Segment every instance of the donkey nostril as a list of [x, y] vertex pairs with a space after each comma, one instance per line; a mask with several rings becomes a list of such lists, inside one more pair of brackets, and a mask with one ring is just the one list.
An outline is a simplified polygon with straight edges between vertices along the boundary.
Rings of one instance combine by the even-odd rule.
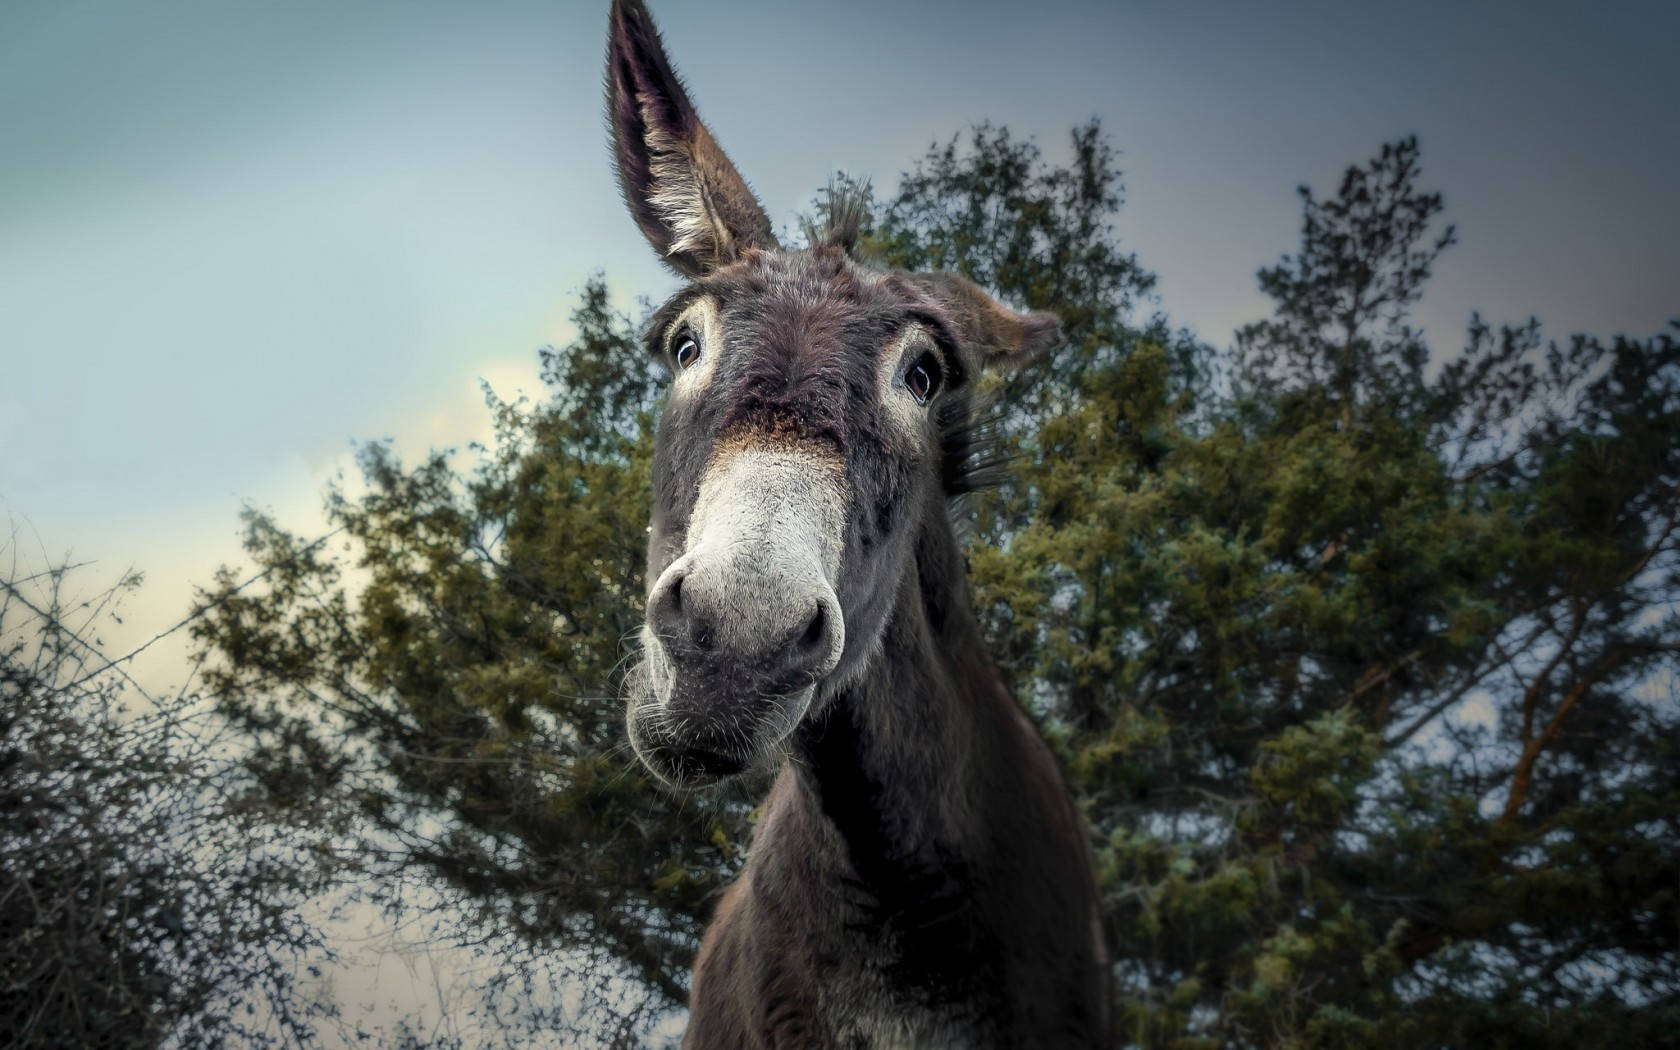
[[660, 583], [647, 611], [647, 623], [659, 638], [668, 645], [685, 638], [692, 640], [694, 636], [703, 625], [695, 623], [684, 609], [683, 592], [684, 575], [679, 571]]
[[709, 651], [712, 647], [712, 632], [709, 623], [702, 619], [694, 621], [690, 634], [690, 639], [696, 648], [703, 651]]
[[819, 604], [815, 614], [809, 623], [800, 641], [805, 648], [812, 648], [819, 644], [825, 637], [826, 615], [824, 608]]

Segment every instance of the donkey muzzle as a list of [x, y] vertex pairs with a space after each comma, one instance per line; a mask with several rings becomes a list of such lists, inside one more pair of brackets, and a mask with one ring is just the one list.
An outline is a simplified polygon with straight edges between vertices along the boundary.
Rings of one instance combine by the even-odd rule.
[[843, 625], [835, 592], [822, 581], [763, 570], [746, 550], [744, 558], [732, 558], [722, 564], [686, 556], [663, 575], [648, 605], [647, 622], [678, 674], [714, 684], [719, 691], [748, 690], [784, 696], [814, 684], [835, 667], [843, 647]]
[[646, 761], [675, 781], [729, 775], [753, 764], [786, 738], [808, 709], [817, 684], [838, 666], [845, 642], [844, 617], [834, 587], [843, 541], [844, 503], [835, 459], [800, 450], [747, 448], [717, 457], [702, 482], [688, 529], [686, 550], [660, 574], [649, 594], [644, 644], [658, 650], [647, 654], [651, 702], [631, 709], [632, 737]]

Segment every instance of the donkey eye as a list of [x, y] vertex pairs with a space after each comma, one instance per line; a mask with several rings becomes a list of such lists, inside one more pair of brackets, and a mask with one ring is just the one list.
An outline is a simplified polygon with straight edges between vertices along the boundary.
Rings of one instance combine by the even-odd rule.
[[686, 369], [698, 361], [701, 355], [700, 347], [691, 332], [685, 329], [679, 333], [674, 341], [674, 355], [676, 363], [679, 369]]
[[931, 352], [925, 352], [918, 357], [905, 374], [904, 382], [907, 388], [918, 403], [925, 405], [938, 389], [941, 378], [941, 368], [937, 357]]

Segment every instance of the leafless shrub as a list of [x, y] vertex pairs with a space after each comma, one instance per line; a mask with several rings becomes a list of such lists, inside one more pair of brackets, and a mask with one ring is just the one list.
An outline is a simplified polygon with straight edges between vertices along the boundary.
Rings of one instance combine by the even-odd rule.
[[130, 574], [109, 589], [83, 599], [72, 592], [82, 567], [57, 563], [33, 572], [20, 569], [15, 542], [0, 548], [11, 567], [0, 581], [0, 1030], [15, 1047], [107, 1047], [316, 1045], [320, 1026], [334, 1011], [309, 991], [330, 953], [297, 908], [330, 872], [330, 865], [300, 862], [281, 823], [263, 820], [237, 759], [237, 742], [190, 692], [155, 697], [130, 678], [123, 663], [105, 657], [93, 633], [140, 581]]

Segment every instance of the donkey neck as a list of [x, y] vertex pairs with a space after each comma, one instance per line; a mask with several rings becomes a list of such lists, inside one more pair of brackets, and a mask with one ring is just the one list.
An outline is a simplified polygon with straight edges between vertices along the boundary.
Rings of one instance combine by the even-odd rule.
[[856, 874], [867, 881], [898, 879], [961, 862], [974, 848], [987, 805], [986, 788], [1001, 785], [1000, 760], [1026, 724], [984, 652], [980, 632], [971, 610], [961, 554], [942, 509], [923, 526], [886, 627], [878, 656], [865, 673], [832, 698], [826, 712], [803, 728], [794, 739], [794, 765], [802, 794], [839, 833]]

